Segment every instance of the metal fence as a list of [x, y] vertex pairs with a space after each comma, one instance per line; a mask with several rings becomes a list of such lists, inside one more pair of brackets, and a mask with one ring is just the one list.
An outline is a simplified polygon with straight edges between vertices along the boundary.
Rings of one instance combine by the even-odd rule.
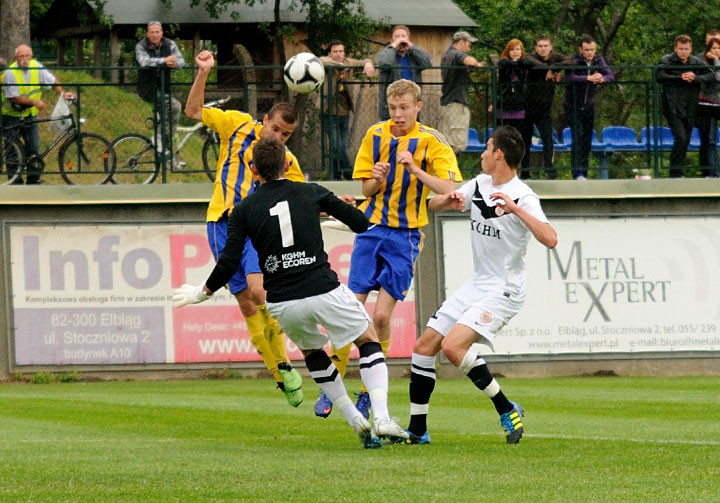
[[[217, 155], [214, 135], [205, 128], [181, 115], [177, 131], [172, 128], [172, 110], [164, 96], [172, 96], [183, 106], [193, 79], [193, 68], [172, 71], [172, 82], [165, 82], [164, 73], [158, 72], [158, 100], [145, 102], [136, 94], [137, 67], [104, 68], [51, 68], [65, 88], [79, 97], [73, 113], [78, 132], [98, 134], [117, 146], [112, 158], [88, 171], [88, 177], [66, 175], [82, 163], [82, 148], [70, 149], [78, 161], [74, 163], [59, 157], [65, 142], [71, 141], [73, 132], [59, 139], [50, 127], [54, 121], [40, 123], [40, 156], [25, 155], [25, 170], [45, 168], [41, 178], [47, 183], [95, 183], [177, 183], [213, 180]], [[655, 82], [656, 66], [621, 67], [612, 66], [617, 81], [600, 86], [595, 101], [594, 140], [592, 147], [588, 178], [668, 177], [668, 153], [672, 144], [660, 106], [661, 86]], [[338, 163], [344, 153], [352, 165], [362, 139], [368, 128], [378, 121], [377, 108], [378, 80], [365, 78], [357, 68], [352, 79], [342, 81], [356, 106], [347, 116], [348, 130], [346, 149], [338, 135], [332, 135], [327, 117], [337, 90], [327, 85], [299, 100], [293, 95], [290, 99], [301, 106], [302, 124], [288, 143], [309, 179], [330, 180], [343, 176]], [[260, 122], [265, 112], [286, 93], [281, 67], [227, 67], [215, 69], [206, 88], [206, 100], [228, 99], [223, 108], [247, 111]], [[468, 177], [479, 170], [479, 155], [492, 128], [498, 124], [495, 112], [501, 104], [497, 67], [483, 67], [473, 71], [469, 105], [471, 117], [468, 148], [458, 156], [461, 169]], [[554, 136], [553, 159], [560, 178], [570, 178], [571, 131], [562, 102], [566, 84], [563, 80], [552, 85], [556, 87], [551, 109]], [[423, 72], [421, 123], [437, 128], [440, 115], [441, 67], [433, 67]], [[541, 140], [536, 134], [532, 139], [528, 177], [536, 179], [546, 178]], [[702, 176], [698, 153], [701, 144], [696, 131], [691, 139], [683, 176]], [[8, 161], [8, 138], [15, 133], [4, 127], [1, 154], [3, 161], [0, 183], [5, 183], [14, 165]], [[122, 84], [111, 84], [90, 74], [120, 72]], [[53, 93], [43, 92], [47, 107], [41, 114], [50, 115], [56, 98]], [[334, 82], [332, 72], [343, 71], [342, 67], [327, 68], [326, 83]], [[118, 144], [117, 139], [128, 134], [136, 139]], [[524, 90], [528, 100], [532, 100], [533, 89]], [[624, 141], [618, 144], [618, 131]]]

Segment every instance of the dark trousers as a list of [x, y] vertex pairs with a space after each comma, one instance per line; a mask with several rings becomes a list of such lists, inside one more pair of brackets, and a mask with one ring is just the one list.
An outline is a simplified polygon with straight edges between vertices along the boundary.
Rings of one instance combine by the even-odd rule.
[[707, 177], [718, 177], [718, 163], [716, 141], [717, 143], [717, 123], [720, 118], [720, 107], [699, 105], [698, 110], [698, 116], [696, 122], [700, 135], [701, 143], [699, 154], [699, 161], [701, 168], [702, 176]]
[[592, 145], [592, 139], [594, 124], [594, 107], [590, 107], [583, 109], [566, 109], [566, 118], [568, 125], [572, 131], [572, 136], [571, 163], [573, 180], [580, 176], [587, 177], [589, 162], [589, 158]]
[[675, 115], [665, 114], [666, 119], [671, 130], [674, 140], [673, 146], [670, 155], [670, 166], [669, 173], [672, 178], [683, 177], [683, 168], [685, 164], [686, 156], [693, 124], [688, 117], [678, 117]]
[[[528, 127], [527, 119], [497, 119], [497, 125], [511, 126], [517, 129], [521, 135], [527, 151], [532, 139], [532, 126]], [[526, 169], [521, 169], [519, 173], [519, 177], [525, 179], [529, 177], [529, 171]], [[523, 163], [523, 168], [525, 167]]]
[[[538, 110], [528, 109], [526, 112], [526, 127], [530, 132], [531, 139], [534, 127], [537, 127], [543, 146], [543, 164], [548, 178], [553, 179], [557, 178], [557, 172], [553, 166], [554, 145], [553, 132], [553, 125], [550, 110], [542, 109]], [[530, 157], [530, 142], [526, 143], [526, 151], [522, 163], [523, 171], [527, 171], [529, 167]]]
[[[26, 156], [26, 161], [33, 155], [38, 155], [40, 150], [39, 132], [37, 123], [30, 123], [23, 125], [22, 119], [18, 117], [2, 115], [2, 128], [11, 128], [3, 132], [4, 137], [2, 141], [6, 141], [10, 137], [15, 135], [17, 130], [14, 126], [19, 126], [20, 130], [20, 134], [23, 140]], [[37, 184], [41, 176], [43, 167], [42, 163], [30, 163], [27, 173], [26, 184]], [[9, 179], [16, 173], [8, 173]], [[21, 177], [17, 182], [22, 183]]]
[[325, 115], [323, 118], [323, 124], [328, 140], [328, 151], [331, 161], [331, 179], [352, 179], [352, 175], [353, 169], [348, 157], [347, 152], [349, 137], [349, 115]]

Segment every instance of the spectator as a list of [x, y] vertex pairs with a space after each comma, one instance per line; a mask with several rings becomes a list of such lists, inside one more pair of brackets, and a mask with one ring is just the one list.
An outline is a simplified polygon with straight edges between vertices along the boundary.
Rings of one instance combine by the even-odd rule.
[[[37, 117], [39, 110], [46, 109], [46, 103], [42, 101], [42, 87], [50, 87], [59, 95], [63, 94], [63, 90], [55, 76], [33, 57], [32, 49], [28, 45], [22, 44], [15, 49], [15, 61], [4, 71], [3, 76], [2, 127], [7, 128], [20, 125], [25, 119]], [[23, 126], [21, 132], [27, 151], [27, 155], [38, 155], [40, 150], [38, 124], [32, 120]], [[25, 183], [29, 185], [41, 184], [41, 176], [44, 165], [40, 163], [32, 163], [28, 169]], [[24, 184], [22, 177], [18, 177], [11, 183], [16, 184]], [[63, 97], [74, 98], [73, 92], [65, 92]], [[8, 177], [12, 178], [17, 173], [8, 173]]]
[[[551, 67], [574, 64], [573, 58], [554, 52], [550, 36], [542, 35], [536, 40], [535, 49], [527, 58], [534, 66], [528, 71], [525, 92], [525, 115], [526, 127], [532, 131], [536, 126], [543, 145], [543, 166], [548, 179], [557, 179], [557, 171], [553, 166], [554, 146], [553, 132], [554, 128], [551, 111], [555, 93], [556, 82], [560, 80], [559, 70]], [[529, 141], [526, 145], [526, 151], [522, 161], [521, 173], [528, 172], [530, 156], [530, 145]]]
[[432, 65], [431, 58], [427, 52], [412, 43], [410, 39], [410, 30], [407, 26], [398, 25], [391, 30], [391, 43], [377, 55], [377, 62], [379, 69], [378, 114], [380, 121], [389, 119], [386, 91], [390, 84], [400, 79], [410, 80], [422, 85], [421, 72]]
[[334, 40], [329, 43], [329, 55], [319, 58], [326, 67], [346, 67], [330, 70], [332, 78], [328, 83], [327, 94], [330, 98], [323, 119], [323, 126], [328, 138], [328, 144], [332, 161], [332, 179], [352, 179], [352, 169], [347, 153], [349, 134], [349, 126], [350, 112], [355, 110], [351, 95], [344, 82], [352, 79], [352, 69], [347, 67], [362, 67], [365, 75], [372, 78], [375, 74], [375, 69], [370, 59], [360, 60], [346, 57], [344, 43], [339, 40]]
[[683, 169], [692, 128], [696, 120], [699, 98], [700, 81], [698, 77], [704, 74], [714, 79], [710, 72], [703, 69], [703, 61], [692, 55], [692, 39], [686, 35], [680, 35], [675, 38], [674, 45], [674, 52], [663, 56], [658, 63], [659, 67], [656, 78], [657, 82], [662, 84], [662, 110], [674, 137], [674, 141], [670, 156], [670, 177], [677, 178], [683, 176]]
[[[527, 77], [528, 69], [532, 67], [532, 63], [526, 58], [526, 52], [521, 41], [517, 39], [512, 39], [507, 44], [500, 56], [499, 62], [498, 83], [499, 95], [496, 100], [495, 115], [497, 125], [505, 125], [514, 127], [520, 132], [526, 147], [530, 144], [532, 136], [532, 126], [528, 127], [525, 117], [525, 84]], [[520, 178], [528, 178], [528, 171], [521, 171]]]
[[453, 35], [452, 44], [441, 58], [442, 74], [442, 94], [440, 102], [440, 115], [439, 130], [444, 134], [455, 154], [463, 151], [467, 147], [468, 135], [468, 129], [470, 124], [469, 97], [468, 90], [472, 82], [468, 68], [484, 66], [482, 62], [478, 62], [474, 57], [469, 55], [472, 44], [478, 40], [465, 31], [458, 31]]
[[715, 78], [711, 81], [701, 83], [697, 121], [697, 125], [700, 135], [701, 142], [699, 156], [702, 175], [706, 177], [718, 177], [717, 140], [717, 123], [720, 116], [720, 69], [716, 68], [720, 63], [720, 31], [713, 29], [707, 31], [704, 51], [697, 56], [706, 64], [713, 67], [713, 74]]
[[581, 39], [579, 51], [573, 58], [573, 66], [583, 67], [566, 70], [566, 80], [568, 84], [565, 91], [564, 104], [566, 120], [572, 131], [573, 137], [571, 155], [572, 175], [575, 180], [585, 180], [587, 176], [594, 126], [594, 111], [595, 97], [599, 84], [614, 82], [614, 76], [603, 57], [596, 54], [597, 44], [591, 36], [587, 35]]
[[141, 98], [155, 107], [157, 117], [160, 117], [160, 106], [164, 106], [165, 119], [170, 118], [169, 126], [156, 125], [159, 134], [164, 133], [162, 145], [159, 149], [160, 153], [164, 149], [166, 154], [170, 153], [171, 138], [177, 126], [181, 110], [181, 103], [170, 94], [171, 69], [182, 69], [185, 65], [185, 60], [174, 41], [164, 37], [161, 23], [157, 21], [148, 21], [147, 26], [146, 37], [137, 43], [135, 49], [136, 60], [140, 68], [138, 72], [137, 87], [138, 93]]

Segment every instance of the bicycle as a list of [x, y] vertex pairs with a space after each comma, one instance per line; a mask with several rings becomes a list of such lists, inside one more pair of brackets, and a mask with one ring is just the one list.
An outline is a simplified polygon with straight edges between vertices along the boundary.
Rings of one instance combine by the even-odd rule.
[[[97, 134], [78, 131], [77, 124], [84, 125], [85, 119], [80, 117], [76, 124], [75, 115], [71, 112], [57, 117], [37, 119], [23, 116], [19, 124], [3, 128], [3, 136], [0, 169], [0, 181], [7, 176], [7, 181], [1, 184], [13, 184], [25, 174], [32, 172], [39, 173], [44, 171], [44, 159], [56, 146], [60, 145], [58, 153], [59, 172], [65, 182], [71, 185], [86, 183], [104, 184], [110, 181], [116, 160], [112, 144], [105, 138]], [[21, 139], [23, 129], [28, 128], [32, 123], [67, 121], [67, 125], [61, 130], [42, 153], [28, 155], [26, 147]], [[68, 103], [73, 106], [77, 105], [77, 98], [68, 98]]]
[[[160, 173], [161, 163], [156, 158], [162, 154], [156, 146], [154, 139], [137, 133], [127, 133], [118, 137], [112, 142], [117, 158], [115, 169], [112, 175], [112, 183], [121, 184], [131, 183], [148, 184], [153, 183]], [[180, 171], [184, 163], [178, 162], [180, 153], [195, 134], [205, 138], [202, 148], [202, 163], [204, 171], [210, 180], [214, 181], [219, 152], [219, 139], [216, 133], [199, 121], [191, 127], [177, 127], [177, 132], [186, 134], [176, 145], [170, 171], [175, 172]], [[226, 98], [206, 103], [203, 107], [208, 108], [219, 106], [228, 102], [230, 98]]]

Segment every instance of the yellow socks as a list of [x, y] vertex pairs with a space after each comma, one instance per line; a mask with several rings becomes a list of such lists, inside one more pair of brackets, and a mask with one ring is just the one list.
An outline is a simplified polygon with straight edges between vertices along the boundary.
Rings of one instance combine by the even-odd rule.
[[265, 365], [275, 378], [277, 382], [282, 383], [283, 379], [278, 371], [277, 362], [275, 358], [271, 347], [265, 335], [265, 323], [262, 312], [259, 311], [255, 314], [246, 318], [246, 322], [250, 336], [250, 340], [257, 350]]

